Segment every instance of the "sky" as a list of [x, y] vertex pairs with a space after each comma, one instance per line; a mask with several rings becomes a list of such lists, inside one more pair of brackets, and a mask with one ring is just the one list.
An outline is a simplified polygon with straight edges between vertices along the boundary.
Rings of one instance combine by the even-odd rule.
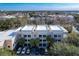
[[0, 10], [12, 11], [16, 10], [23, 11], [23, 10], [30, 11], [43, 10], [79, 10], [79, 3], [0, 3]]

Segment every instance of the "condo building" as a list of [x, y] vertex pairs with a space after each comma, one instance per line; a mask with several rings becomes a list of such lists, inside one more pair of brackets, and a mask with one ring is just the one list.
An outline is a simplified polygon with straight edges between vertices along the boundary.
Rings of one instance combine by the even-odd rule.
[[10, 30], [2, 31], [0, 33], [0, 48], [6, 48], [12, 50], [14, 49], [16, 45], [15, 43], [16, 39], [15, 41], [16, 36], [15, 33], [15, 28], [14, 30]]
[[41, 48], [46, 48], [47, 47], [47, 43], [46, 36], [51, 36], [51, 38], [57, 41], [61, 40], [65, 37], [67, 36], [68, 32], [66, 29], [59, 25], [26, 25], [26, 26], [18, 28], [16, 31], [16, 39], [23, 38], [24, 38], [26, 42], [26, 46], [30, 46], [30, 45], [29, 41], [33, 39], [39, 38], [40, 43], [39, 46]]
[[0, 48], [4, 48], [4, 47], [9, 49], [12, 50], [15, 48], [17, 40], [21, 39], [19, 38], [24, 38], [26, 42], [25, 43], [26, 46], [30, 46], [30, 40], [36, 39], [39, 38], [38, 40], [40, 41], [39, 48], [46, 48], [48, 46], [47, 43], [46, 36], [51, 36], [51, 38], [57, 41], [61, 40], [65, 37], [67, 36], [68, 32], [66, 29], [59, 25], [27, 25], [23, 27], [20, 27], [17, 29], [5, 31], [0, 32]]

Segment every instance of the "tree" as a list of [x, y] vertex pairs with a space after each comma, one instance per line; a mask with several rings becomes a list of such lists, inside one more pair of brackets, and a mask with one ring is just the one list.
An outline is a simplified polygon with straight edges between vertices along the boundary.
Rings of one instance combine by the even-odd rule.
[[65, 43], [58, 42], [57, 44], [56, 41], [53, 45], [53, 48], [49, 50], [49, 55], [62, 56], [74, 56], [79, 55], [79, 47], [76, 47], [76, 46]]
[[16, 55], [15, 51], [10, 50], [3, 48], [1, 48], [0, 51], [0, 56], [15, 56]]
[[73, 15], [74, 17], [76, 22], [79, 23], [79, 14], [75, 14]]
[[25, 39], [23, 38], [18, 39], [16, 42], [19, 44], [17, 45], [24, 46], [25, 42]]
[[74, 32], [71, 33], [67, 35], [69, 36], [64, 40], [66, 43], [72, 44], [76, 46], [79, 46], [79, 34], [78, 34]]
[[67, 28], [68, 33], [71, 33], [72, 31], [72, 26], [69, 22], [69, 24], [65, 24], [64, 22], [63, 26], [66, 30]]
[[48, 43], [48, 47], [49, 47], [54, 43], [54, 39], [49, 36], [47, 36], [46, 39]]
[[38, 47], [40, 42], [38, 38], [36, 39], [31, 39], [30, 42], [31, 46], [34, 47]]
[[13, 18], [2, 20], [0, 20], [0, 30], [2, 30], [0, 31], [9, 29], [18, 28], [20, 26], [21, 26], [25, 25], [27, 21], [27, 17], [23, 16], [25, 17], [20, 18], [20, 17]]

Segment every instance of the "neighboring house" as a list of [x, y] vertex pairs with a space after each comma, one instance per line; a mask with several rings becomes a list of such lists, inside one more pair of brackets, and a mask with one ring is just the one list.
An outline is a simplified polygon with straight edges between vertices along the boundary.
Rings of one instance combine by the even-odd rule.
[[0, 48], [7, 48], [11, 50], [15, 49], [14, 48], [15, 43], [14, 45], [15, 39], [15, 32], [14, 34], [15, 30], [7, 30], [9, 31], [4, 31], [0, 32]]
[[28, 47], [29, 45], [29, 41], [32, 39], [39, 38], [40, 42], [39, 47], [45, 48], [47, 45], [46, 36], [50, 35], [51, 37], [57, 41], [63, 39], [68, 33], [68, 31], [61, 26], [57, 25], [26, 25], [26, 26], [18, 28], [18, 31], [16, 33], [17, 40], [19, 38], [25, 38], [26, 44]]

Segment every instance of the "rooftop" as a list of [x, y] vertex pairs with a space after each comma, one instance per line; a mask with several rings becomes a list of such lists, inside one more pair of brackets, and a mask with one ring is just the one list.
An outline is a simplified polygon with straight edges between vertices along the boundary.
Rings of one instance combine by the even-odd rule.
[[47, 30], [46, 25], [37, 25], [36, 29], [34, 30]]
[[19, 28], [14, 31], [16, 32], [22, 29], [22, 27], [19, 27]]
[[21, 29], [24, 30], [34, 30], [32, 29], [36, 26], [32, 25], [26, 25], [26, 26]]
[[49, 26], [51, 30], [61, 30], [58, 25], [52, 25], [54, 26], [51, 25]]
[[67, 32], [67, 30], [62, 27], [63, 26], [57, 25], [48, 25], [50, 26], [46, 25], [27, 25], [20, 30], [59, 30], [65, 32]]
[[0, 32], [0, 41], [5, 40], [12, 39], [14, 37], [15, 31], [16, 30], [7, 30], [9, 31], [4, 31]]

